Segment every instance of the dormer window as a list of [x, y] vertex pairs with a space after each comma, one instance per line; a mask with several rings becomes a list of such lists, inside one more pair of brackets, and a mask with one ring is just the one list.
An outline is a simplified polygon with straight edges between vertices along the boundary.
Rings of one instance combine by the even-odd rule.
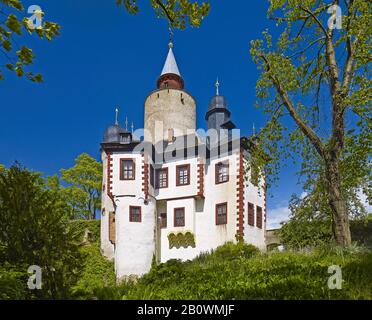
[[135, 180], [135, 163], [134, 159], [120, 159], [120, 180]]
[[124, 143], [130, 143], [131, 141], [130, 135], [128, 134], [123, 134], [125, 135], [121, 135], [121, 142]]

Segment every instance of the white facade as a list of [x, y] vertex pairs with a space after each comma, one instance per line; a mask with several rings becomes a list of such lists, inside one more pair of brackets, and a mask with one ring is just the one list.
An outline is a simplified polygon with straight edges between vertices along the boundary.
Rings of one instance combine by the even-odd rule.
[[[174, 157], [165, 162], [159, 162], [152, 152], [145, 150], [136, 151], [139, 141], [125, 140], [130, 134], [117, 126], [108, 128], [102, 148], [103, 178], [101, 232], [101, 248], [104, 255], [114, 260], [117, 280], [133, 275], [142, 275], [149, 271], [153, 262], [165, 262], [171, 259], [191, 260], [201, 253], [210, 251], [227, 242], [236, 242], [238, 238], [265, 250], [266, 208], [265, 185], [261, 181], [258, 188], [252, 184], [247, 166], [250, 151], [239, 140], [238, 147], [216, 158], [204, 155]], [[196, 129], [196, 105], [194, 99], [183, 90], [183, 81], [177, 73], [168, 75], [163, 73], [158, 83], [158, 90], [150, 94], [145, 103], [145, 129], [149, 129], [153, 135], [155, 131], [154, 119], [162, 119], [172, 132], [177, 132], [179, 123], [181, 131]], [[155, 145], [165, 137], [164, 130], [158, 134], [159, 139], [144, 139]], [[163, 87], [163, 81], [168, 82], [175, 88]], [[167, 144], [168, 148], [174, 141], [168, 140]], [[247, 209], [254, 207], [254, 215], [252, 221], [252, 210]], [[225, 171], [219, 171], [221, 162]], [[173, 120], [177, 113], [177, 121]], [[172, 51], [171, 58], [175, 61]]]

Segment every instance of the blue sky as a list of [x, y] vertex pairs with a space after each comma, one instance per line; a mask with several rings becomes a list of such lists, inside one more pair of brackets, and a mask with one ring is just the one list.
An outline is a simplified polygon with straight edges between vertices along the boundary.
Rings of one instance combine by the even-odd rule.
[[[32, 70], [43, 74], [45, 80], [44, 84], [35, 84], [6, 73], [6, 81], [0, 82], [0, 163], [10, 166], [16, 159], [29, 168], [48, 174], [58, 173], [59, 169], [72, 166], [77, 155], [85, 151], [99, 160], [99, 147], [105, 127], [113, 123], [115, 106], [120, 106], [122, 124], [126, 116], [139, 128], [143, 123], [143, 107], [146, 96], [154, 89], [168, 50], [168, 27], [166, 21], [157, 18], [149, 5], [149, 1], [139, 1], [141, 12], [136, 16], [131, 16], [124, 9], [115, 5], [115, 0], [104, 1], [94, 0], [89, 1], [77, 0], [49, 1], [33, 0], [24, 2], [25, 6], [39, 4], [49, 20], [57, 22], [62, 26], [61, 35], [52, 42], [40, 41], [34, 36], [23, 40], [33, 48], [37, 57]], [[185, 87], [197, 100], [197, 127], [205, 127], [205, 115], [209, 101], [215, 92], [214, 84], [218, 75], [221, 84], [220, 91], [228, 100], [233, 120], [244, 134], [251, 134], [253, 122], [258, 129], [265, 124], [265, 117], [261, 110], [254, 109], [255, 95], [255, 83], [259, 75], [249, 55], [249, 40], [259, 38], [264, 28], [275, 27], [266, 17], [267, 2], [262, 0], [233, 2], [211, 0], [212, 9], [201, 28], [174, 32], [174, 50], [179, 67], [185, 82]], [[271, 190], [272, 197], [268, 198], [269, 222], [278, 220], [279, 216], [287, 213], [286, 209], [291, 193], [302, 193], [293, 169], [290, 165], [282, 171], [278, 186]]]

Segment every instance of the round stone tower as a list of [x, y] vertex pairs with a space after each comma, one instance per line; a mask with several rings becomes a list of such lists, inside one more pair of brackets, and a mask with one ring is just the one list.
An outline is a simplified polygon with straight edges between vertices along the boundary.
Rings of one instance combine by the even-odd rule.
[[144, 123], [145, 134], [144, 137], [145, 141], [155, 143], [161, 140], [168, 140], [185, 134], [191, 130], [195, 132], [196, 126], [196, 104], [194, 98], [184, 90], [184, 82], [179, 71], [173, 52], [173, 44], [170, 42], [168, 55], [162, 72], [157, 82], [157, 90], [151, 93], [147, 98], [145, 102]]

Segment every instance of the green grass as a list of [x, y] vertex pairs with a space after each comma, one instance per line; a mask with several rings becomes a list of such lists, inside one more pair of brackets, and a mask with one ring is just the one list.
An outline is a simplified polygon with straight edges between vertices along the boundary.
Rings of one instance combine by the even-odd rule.
[[[260, 254], [254, 246], [226, 244], [211, 254], [203, 254], [192, 261], [184, 262], [172, 260], [154, 267], [150, 273], [139, 279], [137, 283], [126, 283], [116, 286], [101, 288], [94, 291], [97, 299], [240, 299], [372, 299], [372, 252], [364, 250], [317, 249], [310, 253], [290, 252], [273, 252], [265, 254]], [[342, 290], [329, 290], [327, 284], [329, 275], [327, 268], [332, 265], [338, 265], [342, 267], [343, 285]]]

